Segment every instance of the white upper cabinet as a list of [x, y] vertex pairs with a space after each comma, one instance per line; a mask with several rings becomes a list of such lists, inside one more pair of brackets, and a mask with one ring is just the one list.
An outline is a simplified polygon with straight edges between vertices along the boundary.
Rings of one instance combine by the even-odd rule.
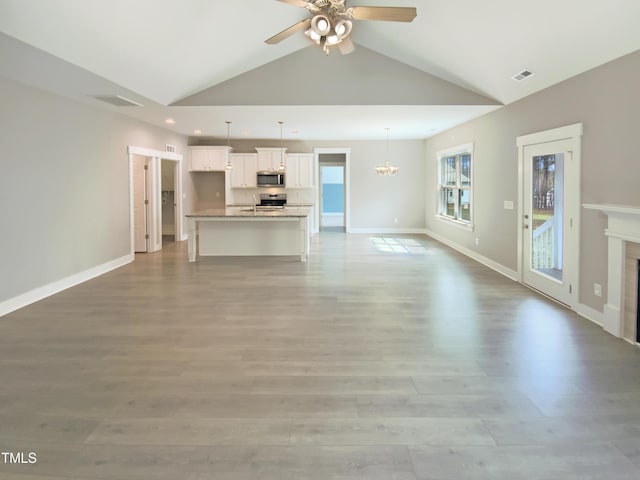
[[230, 177], [230, 181], [229, 184], [231, 188], [249, 188], [257, 186], [256, 181], [257, 161], [258, 163], [257, 154], [230, 154], [230, 158], [232, 169], [229, 173]]
[[314, 188], [313, 162], [314, 154], [288, 154], [286, 157], [286, 187], [291, 188]]
[[269, 171], [278, 170], [280, 165], [281, 159], [286, 160], [286, 148], [276, 148], [256, 147], [257, 155], [257, 163], [258, 161], [257, 170], [260, 171]]
[[195, 172], [218, 171], [224, 171], [227, 161], [229, 152], [227, 146], [194, 146], [189, 147], [190, 155], [190, 171]]

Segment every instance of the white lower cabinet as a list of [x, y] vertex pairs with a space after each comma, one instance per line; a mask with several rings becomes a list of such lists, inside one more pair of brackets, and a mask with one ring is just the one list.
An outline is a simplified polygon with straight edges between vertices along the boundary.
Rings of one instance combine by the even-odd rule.
[[230, 158], [232, 169], [229, 173], [230, 177], [230, 188], [247, 188], [256, 187], [257, 155], [255, 154], [231, 154]]

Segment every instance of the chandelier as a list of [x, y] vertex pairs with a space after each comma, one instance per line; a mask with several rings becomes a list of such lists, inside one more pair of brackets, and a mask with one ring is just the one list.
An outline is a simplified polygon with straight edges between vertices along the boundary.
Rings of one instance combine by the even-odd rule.
[[232, 165], [230, 159], [230, 150], [231, 152], [230, 143], [230, 136], [229, 138], [230, 127], [231, 121], [226, 121], [227, 127], [227, 163], [225, 167], [226, 170], [232, 170]]
[[391, 175], [396, 175], [398, 171], [398, 167], [390, 165], [389, 159], [389, 141], [388, 137], [389, 133], [389, 128], [385, 128], [386, 134], [386, 157], [387, 159], [383, 165], [375, 166], [375, 170], [377, 174], [382, 176]]

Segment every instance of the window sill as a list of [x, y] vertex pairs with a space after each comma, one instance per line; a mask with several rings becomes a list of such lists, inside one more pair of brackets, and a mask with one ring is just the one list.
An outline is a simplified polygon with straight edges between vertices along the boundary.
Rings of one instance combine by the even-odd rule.
[[449, 217], [443, 215], [437, 214], [436, 218], [443, 222], [457, 227], [469, 231], [474, 231], [474, 225], [469, 223], [453, 219]]

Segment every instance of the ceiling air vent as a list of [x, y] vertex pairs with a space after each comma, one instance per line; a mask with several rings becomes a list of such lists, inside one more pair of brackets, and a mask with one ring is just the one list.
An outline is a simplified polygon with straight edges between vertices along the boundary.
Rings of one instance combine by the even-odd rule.
[[513, 80], [517, 81], [521, 81], [527, 78], [532, 75], [533, 75], [533, 73], [527, 70], [523, 70], [523, 71], [511, 77]]
[[92, 95], [92, 97], [101, 101], [117, 106], [121, 107], [140, 106], [144, 106], [139, 103], [119, 95]]

